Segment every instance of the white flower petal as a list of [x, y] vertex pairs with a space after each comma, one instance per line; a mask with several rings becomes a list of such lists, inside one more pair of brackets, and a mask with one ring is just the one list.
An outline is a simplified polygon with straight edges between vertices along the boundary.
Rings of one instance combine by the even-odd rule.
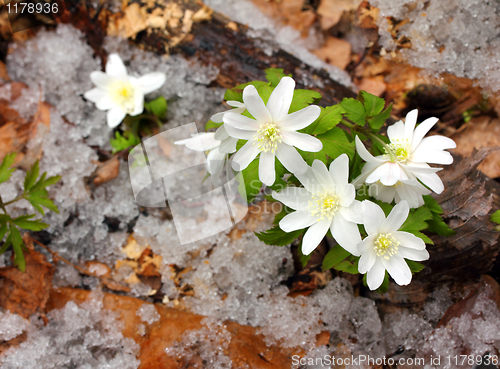
[[127, 71], [125, 66], [122, 60], [118, 54], [114, 53], [108, 55], [108, 58], [105, 69], [107, 75], [111, 76], [116, 78], [123, 79], [127, 78]]
[[304, 235], [302, 242], [302, 253], [305, 255], [309, 255], [319, 244], [326, 234], [330, 225], [329, 219], [325, 219], [320, 221], [313, 225], [308, 229]]
[[116, 81], [115, 80], [114, 78], [101, 71], [95, 71], [90, 74], [90, 78], [94, 85], [105, 90], [107, 90], [110, 86], [112, 84]]
[[434, 174], [437, 172], [442, 170], [442, 168], [434, 168], [424, 163], [409, 163], [405, 165], [405, 164], [400, 163], [399, 165], [401, 166], [406, 173], [411, 175], [411, 174], [415, 175], [424, 174]]
[[376, 168], [371, 173], [366, 179], [366, 183], [372, 183], [380, 181], [383, 185], [390, 186], [394, 185], [400, 178], [401, 173], [401, 169], [398, 163], [387, 162], [382, 164]]
[[325, 190], [331, 191], [335, 191], [335, 185], [331, 175], [326, 166], [322, 161], [316, 159], [312, 164], [312, 169], [315, 176], [318, 181], [322, 186]]
[[232, 153], [236, 151], [236, 150], [238, 139], [230, 137], [229, 137], [220, 142], [220, 143], [219, 151], [222, 153]]
[[305, 173], [299, 174], [295, 174], [295, 175], [300, 182], [304, 187], [308, 191], [311, 193], [315, 193], [322, 190], [322, 187], [316, 178], [313, 171], [311, 167], [306, 167], [308, 168]]
[[152, 72], [154, 73], [149, 73], [142, 76], [138, 78], [138, 83], [144, 95], [154, 91], [162, 87], [166, 80], [166, 74], [158, 72]]
[[385, 186], [379, 182], [378, 182], [371, 185], [368, 193], [377, 199], [390, 204], [394, 199], [396, 194], [397, 188], [396, 190], [397, 184], [393, 186]]
[[342, 188], [348, 185], [349, 168], [349, 159], [346, 154], [342, 154], [333, 161], [330, 165], [329, 171], [334, 183], [337, 188]]
[[226, 101], [226, 104], [232, 107], [237, 108], [241, 108], [246, 109], [245, 106], [245, 104], [241, 102], [232, 100], [228, 100], [230, 101]]
[[442, 181], [439, 176], [435, 173], [431, 174], [418, 174], [417, 177], [420, 181], [427, 186], [433, 191], [438, 194], [442, 193], [444, 189], [444, 185]]
[[366, 237], [366, 238], [359, 243], [358, 242], [357, 248], [359, 253], [362, 254], [369, 252], [374, 251], [375, 244], [376, 238], [377, 240], [378, 234], [376, 233]]
[[418, 261], [424, 261], [429, 259], [429, 254], [427, 250], [425, 249], [421, 250], [417, 250], [404, 247], [400, 247], [398, 251], [399, 255], [404, 258], [409, 260]]
[[395, 142], [398, 140], [402, 140], [404, 139], [405, 125], [401, 120], [388, 127], [387, 132], [388, 137], [391, 142]]
[[357, 178], [352, 181], [352, 184], [357, 188], [361, 186], [365, 182], [367, 178], [380, 164], [378, 163], [370, 163], [366, 162], [362, 168], [362, 172]]
[[290, 232], [308, 227], [316, 223], [317, 221], [317, 217], [311, 215], [310, 212], [297, 211], [287, 215], [279, 222], [279, 226], [282, 230], [286, 232]]
[[385, 215], [381, 207], [370, 201], [366, 200], [362, 202], [363, 212], [363, 222], [366, 232], [370, 235], [377, 233], [379, 233], [379, 229], [381, 225], [385, 220]]
[[106, 94], [98, 101], [97, 101], [96, 105], [97, 109], [104, 111], [111, 109], [116, 106], [116, 103], [113, 102], [108, 94]]
[[[240, 114], [235, 114], [231, 112], [228, 112], [224, 114], [223, 120], [226, 125], [242, 130], [255, 132], [259, 130], [261, 123], [257, 120], [249, 118]], [[248, 87], [253, 87], [252, 85]], [[226, 129], [227, 131], [227, 126]]]
[[188, 149], [195, 151], [207, 151], [212, 150], [220, 146], [220, 142], [214, 138], [214, 133], [209, 132], [207, 133], [203, 132], [195, 135], [191, 138], [186, 140], [182, 140], [182, 142], [177, 141], [175, 144], [184, 143]]
[[308, 168], [307, 164], [300, 154], [299, 154], [295, 148], [284, 143], [280, 143], [275, 153], [277, 158], [283, 165], [289, 171], [294, 174], [302, 174], [306, 172]]
[[259, 178], [261, 182], [268, 186], [270, 186], [274, 184], [276, 178], [275, 165], [275, 154], [271, 152], [261, 152], [260, 156], [259, 165]]
[[125, 118], [126, 114], [120, 107], [115, 107], [107, 111], [107, 123], [110, 128], [114, 128], [120, 124], [123, 120]]
[[214, 138], [220, 141], [222, 141], [230, 137], [226, 130], [224, 125], [222, 125], [216, 130]]
[[254, 141], [250, 140], [242, 147], [236, 153], [233, 158], [232, 168], [236, 171], [241, 171], [245, 169], [255, 158], [259, 153], [260, 151], [257, 146], [258, 145], [254, 145]]
[[336, 193], [339, 198], [339, 204], [343, 207], [349, 207], [352, 203], [354, 200], [356, 195], [356, 191], [354, 185], [350, 184], [345, 185], [347, 186], [341, 187], [337, 187], [336, 189]]
[[398, 204], [394, 206], [394, 207], [388, 216], [381, 225], [379, 229], [379, 233], [391, 233], [399, 230], [399, 229], [408, 217], [409, 213], [409, 204], [405, 201], [403, 201]]
[[352, 222], [359, 224], [363, 224], [363, 218], [362, 214], [363, 210], [361, 202], [357, 200], [353, 200], [349, 207], [345, 207], [343, 206], [339, 207], [339, 211], [342, 215], [347, 221]]
[[225, 129], [229, 136], [230, 136], [237, 139], [252, 140], [255, 135], [254, 131], [243, 130], [236, 128], [233, 127], [229, 125], [225, 124]]
[[396, 254], [388, 260], [384, 258], [379, 258], [379, 259], [384, 267], [397, 284], [401, 286], [407, 285], [411, 282], [412, 274], [410, 269], [406, 262], [400, 255]]
[[361, 241], [361, 236], [357, 224], [347, 221], [340, 213], [336, 213], [333, 218], [330, 229], [333, 237], [339, 245], [352, 254], [356, 256], [360, 256], [357, 246]]
[[411, 111], [406, 115], [405, 123], [405, 127], [403, 139], [408, 140], [409, 143], [411, 143], [417, 120], [418, 115], [418, 111], [419, 110], [415, 109]]
[[418, 125], [413, 134], [413, 138], [411, 144], [411, 150], [413, 151], [420, 143], [423, 138], [429, 131], [437, 122], [440, 119], [433, 117], [426, 119], [425, 121]]
[[108, 95], [106, 91], [100, 88], [94, 88], [90, 90], [89, 90], [84, 93], [84, 98], [89, 101], [96, 103]]
[[215, 114], [211, 116], [210, 120], [216, 123], [223, 123], [223, 120], [224, 114], [227, 112], [223, 111], [225, 112], [220, 112]]
[[141, 114], [144, 110], [144, 95], [142, 91], [138, 88], [137, 87], [134, 91], [134, 107], [133, 111], [128, 115], [135, 116]]
[[216, 149], [211, 150], [207, 156], [207, 169], [210, 174], [213, 178], [218, 178], [222, 172], [226, 158], [226, 154], [222, 153], [221, 154], [217, 147]]
[[362, 247], [365, 251], [361, 253], [361, 256], [358, 263], [358, 271], [362, 274], [367, 273], [374, 265], [377, 259], [376, 253], [374, 249], [373, 240], [367, 238], [361, 242], [358, 246], [358, 252]]
[[311, 195], [305, 188], [301, 187], [285, 187], [282, 191], [278, 192], [273, 191], [272, 196], [275, 199], [281, 202], [285, 205], [295, 210], [302, 210], [307, 211], [309, 203], [311, 199]]
[[295, 81], [290, 77], [283, 77], [276, 88], [273, 91], [267, 103], [267, 108], [272, 116], [274, 122], [281, 122], [285, 117], [288, 113], [293, 97], [294, 90], [295, 86]]
[[315, 105], [311, 105], [307, 107], [293, 113], [286, 115], [280, 123], [280, 130], [287, 132], [292, 131], [296, 131], [304, 128], [308, 126], [312, 123], [318, 118], [321, 113], [320, 107]]
[[414, 151], [411, 156], [411, 161], [416, 162], [422, 162], [438, 164], [450, 164], [453, 162], [453, 158], [450, 153], [442, 150], [451, 149], [457, 147], [454, 141], [446, 137], [442, 136], [432, 136], [430, 137], [424, 138]]
[[417, 250], [422, 250], [426, 248], [424, 241], [420, 238], [410, 233], [401, 231], [397, 231], [395, 232], [390, 232], [393, 236], [400, 244], [403, 247], [409, 248]]
[[315, 137], [307, 134], [297, 132], [289, 131], [287, 132], [281, 132], [281, 135], [283, 142], [291, 146], [295, 146], [301, 150], [311, 152], [317, 152], [321, 150], [323, 146], [321, 141]]
[[370, 290], [375, 290], [379, 288], [382, 284], [384, 280], [385, 276], [385, 268], [382, 264], [380, 259], [378, 257], [377, 259], [372, 267], [367, 273], [367, 283]]
[[356, 136], [355, 139], [356, 147], [358, 155], [364, 160], [369, 163], [378, 163], [380, 164], [386, 162], [388, 161], [377, 157], [373, 157], [368, 151], [364, 145], [360, 140], [358, 136]]
[[243, 98], [244, 104], [249, 113], [256, 119], [258, 125], [271, 122], [272, 118], [270, 113], [268, 109], [265, 105], [257, 90], [253, 85], [248, 85], [250, 86], [246, 86], [243, 92]]

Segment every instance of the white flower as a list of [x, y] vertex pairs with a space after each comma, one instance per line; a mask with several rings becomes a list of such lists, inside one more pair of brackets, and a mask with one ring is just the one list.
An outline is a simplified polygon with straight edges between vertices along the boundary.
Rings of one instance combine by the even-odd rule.
[[[385, 186], [379, 181], [369, 185], [368, 191], [368, 195], [387, 203], [392, 203], [393, 199], [397, 203], [403, 201], [407, 201], [411, 209], [412, 208], [417, 208], [425, 204], [424, 203], [423, 195], [429, 195], [431, 192], [416, 179], [400, 180], [394, 186]], [[352, 183], [357, 187], [361, 185], [363, 181], [359, 181], [359, 177]]]
[[191, 150], [202, 152], [208, 151], [207, 160], [207, 170], [213, 178], [218, 178], [222, 172], [227, 155], [228, 154], [220, 152], [221, 141], [215, 139], [215, 133], [210, 132], [208, 133], [201, 133], [195, 134], [190, 138], [174, 142], [177, 145], [184, 145]]
[[451, 164], [453, 159], [450, 153], [443, 150], [456, 148], [455, 142], [447, 137], [437, 135], [424, 138], [427, 133], [437, 122], [438, 118], [428, 118], [415, 128], [418, 112], [415, 108], [407, 114], [405, 123], [399, 121], [388, 128], [387, 133], [390, 141], [389, 148], [385, 155], [374, 157], [369, 153], [356, 135], [356, 145], [358, 154], [367, 162], [363, 168], [361, 176], [356, 179], [356, 183], [363, 181], [370, 183], [380, 182], [383, 186], [393, 186], [399, 181], [404, 181], [417, 178], [433, 191], [439, 194], [444, 190], [444, 185], [436, 172], [442, 168], [432, 168], [426, 163], [441, 164]]
[[91, 80], [97, 87], [85, 92], [84, 97], [88, 100], [95, 103], [99, 110], [107, 111], [107, 122], [110, 129], [118, 126], [127, 114], [134, 116], [142, 113], [144, 102], [144, 95], [149, 93], [161, 87], [165, 82], [166, 78], [165, 74], [157, 72], [147, 74], [138, 78], [128, 76], [126, 68], [118, 54], [113, 53], [108, 56], [108, 60], [105, 68], [106, 72], [99, 71], [95, 71], [90, 74]]
[[406, 285], [410, 283], [412, 276], [411, 271], [405, 260], [421, 261], [429, 259], [429, 255], [426, 249], [423, 240], [410, 233], [399, 231], [399, 229], [408, 217], [409, 207], [407, 201], [402, 201], [393, 208], [387, 219], [381, 208], [373, 202], [365, 200], [362, 204], [363, 216], [363, 223], [368, 236], [358, 244], [358, 249], [361, 256], [358, 265], [359, 272], [363, 274], [367, 273], [367, 286], [372, 290], [378, 289], [383, 282], [386, 270], [398, 285]]
[[312, 136], [295, 131], [305, 128], [317, 119], [321, 112], [318, 106], [312, 105], [294, 113], [288, 114], [293, 97], [295, 82], [291, 77], [283, 77], [272, 93], [266, 105], [253, 85], [246, 86], [243, 92], [243, 99], [246, 109], [255, 119], [230, 112], [226, 112], [223, 117], [225, 128], [229, 136], [249, 141], [233, 156], [233, 169], [240, 171], [244, 169], [260, 154], [259, 167], [259, 178], [265, 185], [272, 185], [275, 181], [275, 157], [291, 172], [295, 174], [304, 173], [308, 167], [304, 160], [294, 147], [305, 151], [316, 152], [322, 149], [322, 141]]
[[309, 227], [302, 240], [302, 253], [308, 255], [316, 248], [330, 228], [333, 237], [339, 245], [354, 255], [359, 255], [356, 245], [361, 241], [361, 239], [357, 223], [363, 222], [360, 210], [361, 203], [355, 199], [355, 189], [353, 185], [348, 183], [348, 176], [349, 166], [347, 154], [342, 154], [331, 163], [329, 171], [323, 162], [316, 159], [306, 173], [296, 176], [305, 188], [293, 187], [286, 187], [283, 191], [271, 193], [274, 198], [296, 211], [285, 216], [279, 223], [281, 229], [288, 232]]
[[246, 109], [245, 104], [237, 101], [232, 100], [226, 101], [226, 104], [236, 109], [230, 109], [226, 111], [217, 113], [212, 116], [211, 120], [216, 123], [223, 123], [223, 118], [224, 114], [229, 112], [239, 114], [243, 113]]

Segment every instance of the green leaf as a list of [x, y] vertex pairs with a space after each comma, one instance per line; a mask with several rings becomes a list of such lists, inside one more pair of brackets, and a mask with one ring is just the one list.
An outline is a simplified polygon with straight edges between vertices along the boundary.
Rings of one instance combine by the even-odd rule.
[[[380, 287], [374, 291], [382, 295], [388, 291], [389, 283], [389, 276], [387, 271], [386, 269], [384, 279]], [[367, 286], [367, 275], [366, 273], [363, 277], [363, 282], [364, 286]]]
[[498, 210], [490, 216], [490, 221], [495, 222], [495, 223], [500, 224], [500, 210]]
[[36, 161], [33, 165], [30, 170], [27, 171], [24, 182], [24, 189], [25, 191], [29, 191], [35, 183], [39, 175], [39, 160], [36, 160]]
[[361, 258], [351, 255], [346, 259], [339, 263], [334, 266], [334, 269], [351, 274], [359, 274], [358, 266], [359, 260]]
[[266, 79], [270, 82], [272, 87], [276, 87], [279, 83], [282, 78], [286, 76], [292, 77], [291, 76], [291, 74], [284, 74], [284, 73], [283, 69], [277, 68], [269, 68], [265, 70], [266, 75]]
[[456, 234], [456, 231], [452, 229], [445, 223], [443, 219], [439, 214], [433, 213], [433, 217], [432, 219], [427, 221], [428, 225], [429, 225], [428, 229], [429, 231], [443, 236], [448, 236], [446, 237], [452, 236]]
[[268, 245], [283, 246], [291, 244], [295, 240], [299, 238], [305, 230], [305, 229], [296, 230], [288, 233], [284, 231], [277, 225], [272, 228], [264, 232], [255, 233], [260, 240]]
[[162, 96], [161, 96], [151, 101], [147, 102], [144, 103], [144, 105], [145, 109], [156, 116], [160, 119], [162, 120], [166, 118], [167, 108], [168, 105], [166, 99]]
[[390, 116], [392, 109], [393, 104], [391, 103], [385, 110], [375, 116], [368, 119], [368, 123], [371, 129], [374, 131], [378, 132]]
[[423, 197], [425, 204], [426, 207], [433, 213], [439, 214], [443, 214], [443, 211], [441, 207], [435, 199], [430, 195], [424, 195]]
[[4, 244], [0, 249], [0, 255], [1, 255], [9, 248], [12, 243], [12, 239], [10, 231], [10, 228], [9, 231], [7, 235], [7, 237]]
[[[259, 179], [258, 169], [259, 165], [259, 159], [257, 158], [249, 164], [247, 168], [240, 172], [237, 176], [239, 183], [238, 189], [242, 197], [248, 201], [246, 202], [252, 202], [255, 197], [260, 191], [262, 187], [262, 183]], [[244, 184], [244, 190], [243, 186]]]
[[431, 211], [426, 207], [422, 206], [415, 211], [411, 211], [407, 219], [403, 224], [399, 231], [411, 232], [412, 231], [420, 231], [428, 228], [428, 224], [426, 221], [433, 218]]
[[118, 152], [140, 144], [141, 142], [139, 138], [130, 131], [125, 131], [122, 136], [119, 132], [115, 132], [115, 139], [110, 138], [110, 143], [113, 149], [112, 152], [114, 154]]
[[276, 225], [287, 215], [294, 211], [294, 210], [284, 205], [282, 205], [280, 212], [276, 213], [272, 224]]
[[272, 88], [269, 84], [265, 84], [258, 87], [257, 90], [265, 105], [267, 103], [272, 92], [274, 88]]
[[0, 226], [0, 242], [2, 241], [8, 230], [8, 225], [9, 224], [5, 223], [1, 225]]
[[418, 262], [406, 259], [405, 259], [413, 275], [419, 272], [425, 268], [426, 267], [422, 264]]
[[363, 103], [365, 112], [367, 117], [373, 117], [379, 114], [383, 109], [385, 105], [384, 99], [369, 93], [365, 91], [360, 91], [358, 99]]
[[207, 131], [213, 128], [218, 128], [223, 125], [222, 121], [221, 123], [212, 122], [214, 121], [211, 120], [207, 122], [205, 126], [205, 130]]
[[322, 265], [322, 270], [325, 271], [335, 267], [335, 266], [339, 264], [343, 261], [349, 256], [352, 255], [338, 244], [329, 250], [324, 259]]
[[291, 105], [289, 110], [289, 114], [293, 113], [306, 107], [314, 103], [318, 103], [322, 96], [320, 93], [312, 90], [298, 89], [294, 91], [294, 93]]
[[345, 133], [342, 129], [336, 127], [322, 134], [315, 136], [323, 143], [323, 147], [321, 151], [328, 155], [332, 160], [344, 153], [348, 155], [351, 160], [354, 156], [355, 152], [354, 143], [350, 142], [347, 137]]
[[48, 227], [50, 226], [40, 220], [27, 220], [35, 215], [33, 213], [33, 215], [19, 217], [12, 220], [12, 223], [21, 228], [33, 231], [40, 231]]
[[322, 161], [325, 165], [327, 164], [327, 160], [326, 155], [323, 150], [322, 150], [318, 152], [308, 152], [297, 149], [300, 154], [309, 166], [311, 166], [314, 161], [314, 160], [318, 160]]
[[[246, 87], [250, 85], [252, 85], [257, 89], [258, 89], [262, 86], [266, 85], [270, 86], [270, 84], [269, 82], [261, 81], [251, 81], [246, 83], [240, 84], [233, 88], [233, 90], [242, 90]], [[225, 98], [226, 102], [228, 99]], [[243, 102], [242, 99], [241, 102]]]
[[23, 272], [25, 271], [25, 267], [26, 267], [25, 261], [22, 249], [23, 241], [21, 235], [19, 231], [15, 226], [11, 225], [10, 230], [12, 245], [15, 255], [14, 260], [14, 264]]
[[344, 98], [340, 104], [342, 105], [346, 112], [345, 114], [349, 120], [358, 125], [363, 126], [365, 125], [366, 115], [365, 108], [361, 102], [353, 98]]
[[227, 101], [234, 101], [243, 102], [242, 96], [242, 92], [237, 91], [233, 89], [227, 89], [224, 96], [224, 100]]
[[321, 108], [321, 114], [313, 123], [302, 130], [304, 133], [311, 134], [320, 134], [324, 133], [333, 128], [341, 121], [345, 112], [344, 108], [338, 104], [337, 105], [329, 106], [325, 108]]
[[17, 153], [13, 152], [15, 153], [8, 154], [5, 156], [0, 167], [0, 183], [7, 182], [5, 181], [9, 180], [12, 174], [15, 170], [15, 168], [9, 168], [14, 164]]

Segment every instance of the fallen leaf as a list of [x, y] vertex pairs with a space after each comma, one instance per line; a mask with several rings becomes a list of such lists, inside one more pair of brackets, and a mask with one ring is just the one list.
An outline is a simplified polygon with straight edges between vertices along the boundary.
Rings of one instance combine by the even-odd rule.
[[359, 89], [359, 90], [363, 90], [369, 93], [380, 97], [385, 91], [386, 91], [387, 87], [386, 83], [384, 81], [382, 76], [379, 76], [375, 77], [370, 77], [362, 78], [360, 81], [357, 85]]
[[358, 8], [360, 0], [321, 0], [321, 1], [317, 9], [317, 13], [320, 17], [320, 25], [323, 30], [328, 30], [339, 22], [344, 12], [348, 12], [354, 10]]
[[[483, 147], [487, 147], [500, 146], [500, 120], [485, 116], [473, 118], [466, 124], [466, 128], [450, 137], [456, 142], [457, 148], [453, 150], [454, 153], [463, 156], [467, 156], [471, 154], [474, 149], [479, 149]], [[484, 161], [479, 165], [478, 169], [490, 178], [495, 178], [500, 177], [500, 151], [492, 153], [484, 159]]]
[[15, 266], [0, 268], [0, 283], [0, 306], [26, 318], [35, 313], [44, 313], [52, 285], [52, 278], [56, 268], [50, 263], [46, 259], [42, 254], [34, 250], [33, 243], [27, 232], [23, 237], [27, 249], [24, 253], [26, 264], [26, 269], [23, 273]]
[[313, 51], [319, 58], [323, 60], [327, 63], [334, 65], [343, 70], [347, 67], [351, 60], [351, 44], [344, 40], [338, 38], [332, 37], [327, 37], [324, 46], [320, 48]]
[[94, 185], [98, 186], [110, 181], [117, 177], [119, 173], [120, 162], [116, 156], [115, 156], [105, 162], [99, 163], [95, 171], [92, 176]]
[[[154, 305], [160, 316], [160, 320], [150, 325], [146, 325], [146, 333], [142, 335], [138, 328], [143, 322], [136, 313], [138, 309], [144, 305], [153, 305], [139, 299], [105, 293], [103, 299], [103, 308], [117, 312], [124, 327], [122, 332], [125, 337], [131, 338], [141, 346], [139, 357], [141, 363], [138, 369], [177, 369], [181, 366], [188, 364], [166, 354], [165, 349], [169, 347], [176, 341], [181, 341], [183, 334], [187, 331], [200, 329], [204, 326], [200, 323], [204, 317], [188, 312], [166, 307], [160, 304]], [[268, 347], [265, 343], [262, 335], [258, 334], [256, 328], [242, 325], [227, 321], [224, 328], [230, 333], [231, 337], [226, 355], [230, 357], [235, 368], [240, 367], [260, 369], [278, 369], [291, 367], [293, 354], [304, 356], [303, 350], [296, 348], [282, 348], [278, 345]], [[67, 288], [53, 289], [47, 306], [48, 310], [63, 308], [69, 300], [80, 304], [90, 298], [91, 291]]]

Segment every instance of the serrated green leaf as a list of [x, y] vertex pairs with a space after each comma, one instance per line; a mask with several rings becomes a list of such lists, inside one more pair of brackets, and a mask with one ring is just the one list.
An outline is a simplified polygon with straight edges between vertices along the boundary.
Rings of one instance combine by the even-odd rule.
[[312, 104], [317, 104], [322, 97], [320, 93], [312, 90], [296, 89], [294, 93], [291, 105], [290, 104], [289, 114], [300, 110]]
[[[271, 86], [269, 82], [261, 81], [251, 81], [249, 82], [240, 84], [233, 88], [233, 90], [244, 90], [244, 88], [250, 85], [252, 85], [257, 89], [265, 85]], [[228, 99], [225, 98], [226, 102]], [[241, 102], [243, 102], [242, 99]]]
[[373, 131], [378, 132], [390, 116], [392, 109], [393, 104], [391, 103], [385, 110], [375, 116], [368, 119], [368, 123], [370, 127]]
[[276, 213], [272, 224], [274, 225], [278, 225], [281, 220], [282, 219], [287, 215], [294, 211], [290, 208], [284, 205], [282, 205], [280, 212]]
[[5, 224], [0, 225], [0, 242], [1, 242], [6, 234], [7, 234], [8, 230], [8, 225], [7, 223], [3, 223]]
[[57, 176], [53, 176], [48, 178], [44, 181], [43, 186], [45, 188], [52, 185], [56, 184], [62, 177], [58, 175]]
[[242, 92], [237, 91], [233, 89], [227, 89], [224, 95], [224, 100], [227, 101], [234, 101], [243, 102], [242, 96]]
[[214, 121], [211, 120], [207, 122], [205, 126], [205, 130], [207, 131], [213, 128], [218, 128], [223, 125], [222, 121], [221, 123], [212, 122]]
[[14, 164], [17, 153], [13, 153], [7, 154], [0, 165], [0, 183], [7, 182], [5, 181], [9, 180], [12, 174], [15, 170], [15, 168], [9, 168]]
[[325, 165], [327, 164], [327, 160], [325, 152], [322, 150], [318, 152], [308, 152], [297, 149], [300, 154], [309, 166], [311, 166], [314, 161], [314, 160], [318, 160], [322, 161]]
[[411, 260], [405, 259], [413, 275], [419, 272], [425, 268], [426, 267], [422, 264], [418, 262]]
[[117, 152], [139, 145], [141, 142], [139, 138], [130, 131], [125, 131], [122, 136], [119, 132], [115, 132], [115, 139], [110, 138], [110, 143], [112, 147], [112, 153], [114, 154]]
[[341, 121], [345, 112], [344, 108], [338, 104], [337, 105], [329, 106], [325, 108], [321, 108], [321, 113], [319, 117], [310, 125], [301, 130], [305, 133], [310, 134], [320, 134], [324, 133], [333, 128]]
[[259, 163], [259, 159], [255, 159], [242, 171], [237, 175], [237, 179], [239, 183], [238, 189], [241, 196], [249, 202], [252, 202], [255, 197], [260, 191], [262, 187], [262, 183], [259, 179], [258, 171]]
[[26, 267], [25, 261], [22, 249], [23, 242], [22, 237], [19, 231], [15, 226], [11, 225], [10, 230], [12, 245], [15, 254], [14, 259], [14, 264], [23, 272], [25, 271], [25, 267]]
[[322, 134], [315, 136], [323, 143], [323, 147], [321, 151], [328, 155], [332, 159], [336, 158], [345, 152], [349, 157], [351, 161], [354, 156], [355, 152], [355, 148], [354, 143], [350, 142], [347, 137], [345, 133], [342, 129], [336, 127]]
[[41, 191], [39, 190], [44, 190], [44, 184], [47, 173], [45, 171], [40, 177], [36, 183], [31, 187], [30, 191], [31, 193]]
[[429, 231], [444, 236], [448, 236], [446, 237], [452, 236], [456, 234], [456, 231], [452, 229], [445, 223], [443, 219], [439, 214], [433, 213], [433, 217], [432, 219], [427, 221], [428, 225], [429, 225], [428, 230]]
[[35, 183], [39, 175], [39, 160], [36, 160], [36, 161], [33, 165], [30, 170], [27, 171], [24, 182], [24, 190], [28, 192]]
[[[20, 228], [33, 231], [40, 231], [50, 226], [40, 220], [29, 220], [25, 218], [27, 217], [19, 217], [17, 218], [12, 220], [12, 224], [13, 223]], [[35, 215], [31, 215], [30, 218], [34, 216]]]
[[7, 236], [5, 242], [1, 248], [0, 249], [0, 255], [1, 255], [9, 248], [12, 243], [11, 233], [9, 228], [8, 231]]
[[269, 85], [269, 84], [265, 84], [258, 87], [257, 90], [265, 105], [268, 101], [271, 94], [274, 89], [274, 88]]
[[144, 103], [144, 106], [147, 111], [153, 114], [162, 120], [165, 119], [167, 111], [168, 104], [166, 100], [163, 96], [159, 96], [159, 97], [151, 101], [147, 102]]
[[494, 222], [498, 224], [500, 224], [500, 210], [498, 210], [490, 216], [490, 221]]
[[432, 213], [441, 214], [443, 213], [443, 211], [441, 207], [435, 199], [430, 195], [424, 195], [423, 197], [425, 205]]
[[305, 230], [305, 229], [298, 230], [294, 231], [288, 233], [284, 231], [277, 225], [272, 228], [266, 231], [258, 233], [255, 233], [260, 240], [268, 245], [281, 246], [285, 246], [291, 244], [295, 240], [299, 238]]
[[283, 77], [287, 76], [291, 77], [291, 74], [285, 74], [283, 70], [284, 69], [276, 68], [269, 68], [265, 70], [266, 78], [271, 84], [272, 87], [276, 87], [279, 83]]
[[336, 245], [330, 249], [327, 254], [326, 254], [322, 264], [322, 270], [325, 271], [335, 267], [335, 266], [339, 264], [347, 258], [351, 254], [339, 245], [338, 244]]
[[365, 125], [366, 117], [365, 108], [361, 102], [353, 98], [344, 98], [340, 104], [341, 104], [345, 111], [345, 115], [349, 120], [358, 125], [363, 126]]
[[433, 216], [429, 209], [426, 207], [422, 206], [415, 211], [411, 211], [407, 219], [403, 224], [399, 230], [408, 232], [415, 231], [420, 231], [428, 228], [427, 220], [432, 220]]
[[359, 260], [361, 258], [351, 255], [346, 259], [342, 261], [334, 266], [334, 269], [351, 274], [359, 274], [358, 266]]
[[383, 109], [385, 105], [384, 99], [369, 93], [365, 91], [360, 91], [359, 100], [363, 103], [365, 111], [366, 117], [373, 117], [379, 114]]

